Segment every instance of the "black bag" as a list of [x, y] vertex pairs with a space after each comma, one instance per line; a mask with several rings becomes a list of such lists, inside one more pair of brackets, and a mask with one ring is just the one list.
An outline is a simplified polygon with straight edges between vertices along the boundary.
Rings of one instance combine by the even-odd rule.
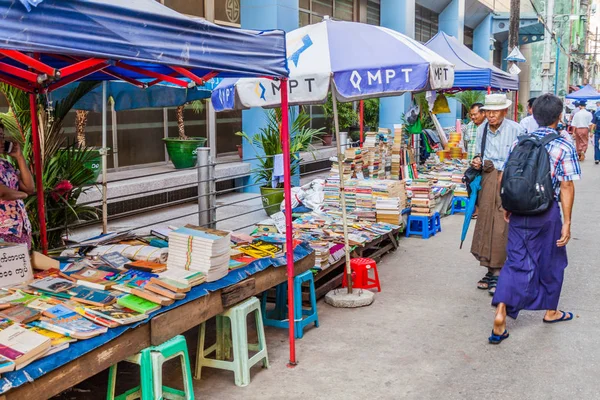
[[[481, 169], [476, 169], [470, 166], [465, 172], [462, 181], [465, 185], [467, 190], [467, 193], [470, 198], [471, 192], [470, 183], [476, 179], [476, 177], [481, 175], [483, 166]], [[485, 149], [486, 145], [488, 129], [488, 122], [484, 127], [484, 133], [482, 138], [481, 157], [483, 162], [483, 157], [485, 153]]]
[[501, 198], [503, 208], [515, 214], [526, 215], [533, 215], [540, 214], [548, 210], [554, 201], [554, 192], [552, 184], [550, 161], [545, 145], [560, 137], [557, 133], [553, 133], [541, 138], [534, 135], [526, 135], [518, 137], [518, 143], [508, 158], [501, 182]]

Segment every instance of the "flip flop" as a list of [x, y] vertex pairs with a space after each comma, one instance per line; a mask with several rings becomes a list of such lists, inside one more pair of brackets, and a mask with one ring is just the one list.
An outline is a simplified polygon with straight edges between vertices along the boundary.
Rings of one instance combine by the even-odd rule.
[[[477, 282], [477, 288], [481, 290], [488, 290], [489, 288], [489, 283], [490, 279], [493, 275], [492, 273], [488, 272], [481, 280]], [[488, 285], [484, 287], [483, 287], [479, 285]]]
[[561, 310], [558, 310], [562, 313], [562, 317], [558, 319], [549, 321], [544, 318], [543, 321], [545, 323], [555, 323], [569, 321], [573, 319], [574, 318], [574, 314], [570, 312], [565, 312]]
[[509, 334], [507, 330], [506, 329], [502, 335], [496, 335], [492, 329], [491, 335], [488, 340], [489, 340], [489, 343], [492, 344], [496, 345], [501, 343], [501, 342], [509, 337]]

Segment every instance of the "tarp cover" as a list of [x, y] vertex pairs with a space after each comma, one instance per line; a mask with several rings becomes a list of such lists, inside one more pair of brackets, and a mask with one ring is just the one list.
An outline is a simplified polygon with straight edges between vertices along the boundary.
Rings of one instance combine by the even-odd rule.
[[482, 58], [452, 36], [450, 36], [443, 32], [439, 32], [424, 45], [455, 65], [455, 71], [453, 89], [470, 90], [485, 90], [489, 87], [495, 90], [519, 90], [519, 80], [517, 75], [510, 74], [496, 67], [491, 63]]
[[596, 100], [596, 99], [600, 100], [600, 93], [594, 89], [591, 85], [587, 84], [585, 87], [566, 96], [567, 99], [582, 100]]
[[[235, 284], [251, 276], [272, 266], [279, 267], [286, 265], [286, 260], [284, 256], [277, 258], [265, 258], [257, 260], [245, 267], [232, 271], [225, 277], [214, 282], [202, 284], [193, 288], [184, 299], [177, 301], [171, 305], [163, 307], [150, 314], [150, 318], [142, 322], [110, 329], [106, 333], [87, 340], [80, 340], [70, 344], [68, 349], [40, 359], [18, 371], [3, 373], [0, 379], [0, 394], [39, 378], [44, 375], [107, 343], [133, 328], [149, 322], [151, 318], [216, 291]], [[294, 262], [297, 262], [315, 251], [304, 241], [294, 249]]]
[[[336, 21], [326, 18], [322, 22], [296, 29], [287, 34], [288, 66], [290, 70], [289, 99], [291, 105], [325, 102], [333, 79], [338, 100], [344, 102], [374, 97], [392, 96], [408, 92], [451, 88], [454, 78], [454, 69], [451, 63], [416, 41], [395, 31], [385, 28], [361, 23]], [[274, 107], [280, 105], [279, 82], [262, 79], [225, 79], [212, 94], [212, 101], [217, 111], [258, 107]]]
[[[27, 10], [20, 0], [0, 0], [0, 49], [42, 54], [42, 60], [56, 68], [64, 66], [65, 62], [49, 58], [46, 54], [54, 54], [130, 61], [128, 63], [166, 74], [174, 73], [167, 65], [187, 67], [200, 76], [212, 71], [221, 71], [223, 77], [264, 76], [279, 77], [288, 75], [285, 53], [285, 37], [283, 31], [273, 31], [259, 32], [219, 26], [198, 18], [190, 18], [174, 11], [154, 0], [46, 0]], [[140, 78], [138, 74], [115, 67], [111, 68], [116, 71], [129, 77]], [[102, 74], [95, 74], [87, 79], [114, 79]]]

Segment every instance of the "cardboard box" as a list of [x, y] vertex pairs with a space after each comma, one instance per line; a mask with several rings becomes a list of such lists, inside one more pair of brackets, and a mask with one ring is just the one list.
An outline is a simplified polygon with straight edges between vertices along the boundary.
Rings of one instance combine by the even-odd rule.
[[33, 271], [31, 265], [27, 246], [23, 244], [0, 243], [0, 288], [4, 288], [13, 285], [29, 282], [33, 280]]

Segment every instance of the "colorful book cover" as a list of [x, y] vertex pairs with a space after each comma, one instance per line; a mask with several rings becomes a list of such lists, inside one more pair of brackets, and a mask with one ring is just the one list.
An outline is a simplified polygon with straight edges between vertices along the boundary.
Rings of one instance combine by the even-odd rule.
[[106, 328], [100, 326], [90, 321], [67, 307], [63, 305], [59, 305], [47, 311], [50, 314], [54, 315], [54, 317], [32, 322], [31, 325], [40, 327], [63, 334], [70, 335], [98, 333], [102, 333], [106, 331]]
[[0, 311], [0, 317], [9, 319], [17, 323], [28, 323], [34, 320], [39, 318], [41, 314], [40, 311], [24, 306], [20, 304], [16, 304], [4, 310]]
[[111, 266], [115, 268], [119, 269], [123, 268], [125, 264], [130, 262], [131, 260], [117, 252], [110, 252], [112, 253], [108, 253], [101, 256], [101, 259]]
[[134, 295], [130, 294], [122, 297], [117, 300], [117, 304], [127, 308], [131, 309], [140, 313], [147, 314], [156, 310], [160, 308], [160, 305], [157, 304], [150, 301]]
[[38, 298], [37, 296], [22, 292], [23, 291], [15, 291], [14, 293], [10, 293], [4, 296], [0, 297], [0, 303], [21, 304], [26, 304]]
[[28, 325], [27, 328], [31, 331], [47, 337], [51, 339], [51, 346], [56, 347], [62, 345], [66, 343], [70, 343], [76, 341], [76, 339], [70, 338], [66, 336], [59, 333], [55, 332], [36, 326]]
[[105, 307], [91, 306], [86, 308], [90, 313], [96, 315], [109, 320], [115, 321], [121, 324], [127, 324], [132, 323], [143, 320], [148, 318], [147, 315], [116, 304], [113, 304]]
[[33, 288], [41, 290], [52, 293], [57, 293], [66, 291], [74, 287], [75, 285], [74, 283], [68, 280], [62, 278], [48, 277], [40, 280], [35, 281], [29, 284]]
[[69, 291], [73, 295], [72, 300], [84, 303], [102, 305], [112, 304], [116, 299], [109, 292], [101, 290], [97, 290], [85, 287], [78, 286]]

